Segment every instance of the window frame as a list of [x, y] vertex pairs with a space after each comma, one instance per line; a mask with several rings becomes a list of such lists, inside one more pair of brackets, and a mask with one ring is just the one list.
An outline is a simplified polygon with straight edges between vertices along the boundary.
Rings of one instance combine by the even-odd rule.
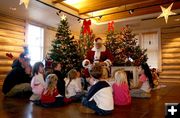
[[[37, 47], [35, 48], [39, 48], [40, 52], [40, 60], [36, 59], [38, 60], [33, 60], [31, 59], [31, 63], [30, 61], [31, 65], [34, 65], [35, 62], [42, 61], [44, 60], [44, 42], [45, 34], [45, 30], [42, 26], [34, 25], [36, 24], [26, 23], [26, 36], [25, 34], [26, 39], [25, 42], [28, 47], [30, 53], [30, 48], [29, 47], [33, 48]], [[29, 35], [28, 37], [29, 33], [28, 35], [29, 31], [29, 26], [33, 26], [37, 27], [41, 29], [40, 32], [40, 38], [39, 36], [40, 40], [39, 45], [33, 45], [29, 44], [28, 39], [29, 41]], [[29, 56], [31, 57], [31, 55]]]

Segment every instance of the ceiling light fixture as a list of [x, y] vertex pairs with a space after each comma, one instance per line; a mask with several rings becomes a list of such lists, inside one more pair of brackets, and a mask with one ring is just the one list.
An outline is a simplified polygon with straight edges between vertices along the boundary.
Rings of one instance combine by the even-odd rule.
[[176, 18], [178, 19], [174, 19], [174, 21], [180, 21], [180, 18]]
[[78, 21], [80, 24], [82, 19], [80, 18], [79, 17], [77, 21]]
[[134, 9], [131, 9], [127, 12], [132, 15], [134, 13]]
[[13, 11], [16, 11], [17, 10], [16, 7], [10, 7], [9, 9]]
[[100, 19], [104, 16], [100, 15], [102, 16], [99, 16], [99, 20], [102, 20]]

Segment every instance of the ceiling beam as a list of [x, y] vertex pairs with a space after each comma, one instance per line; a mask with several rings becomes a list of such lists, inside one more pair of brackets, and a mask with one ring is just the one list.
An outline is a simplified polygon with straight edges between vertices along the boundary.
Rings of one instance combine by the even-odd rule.
[[[79, 13], [80, 15], [85, 14], [90, 12], [99, 11], [97, 10], [102, 10], [110, 8], [117, 7], [124, 5], [132, 4], [135, 3], [142, 2], [142, 0], [89, 0], [88, 3], [89, 4], [85, 3], [81, 3], [84, 4], [88, 4], [79, 10]], [[143, 0], [146, 1], [158, 1], [156, 0]]]
[[65, 0], [52, 0], [53, 5], [54, 4], [63, 2]]
[[[154, 6], [152, 7], [140, 9], [136, 9], [133, 14], [130, 14], [126, 11], [114, 14], [107, 15], [102, 17], [99, 21], [100, 22], [105, 22], [115, 20], [123, 19], [136, 16], [140, 16], [144, 15], [151, 14], [159, 12], [161, 12], [161, 10], [160, 6]], [[172, 10], [179, 9], [180, 7], [180, 2], [175, 2], [177, 3], [173, 5]], [[167, 6], [170, 4], [165, 4], [167, 5], [163, 5], [163, 6]], [[98, 18], [95, 19], [98, 21]]]
[[136, 9], [140, 9], [145, 7], [158, 6], [161, 4], [161, 1], [158, 0], [156, 3], [152, 2], [141, 2], [133, 4], [126, 5], [126, 9], [124, 6], [112, 8], [108, 9], [95, 12], [93, 12], [93, 15], [96, 16], [102, 16], [107, 14], [111, 14], [121, 12], [132, 10]]

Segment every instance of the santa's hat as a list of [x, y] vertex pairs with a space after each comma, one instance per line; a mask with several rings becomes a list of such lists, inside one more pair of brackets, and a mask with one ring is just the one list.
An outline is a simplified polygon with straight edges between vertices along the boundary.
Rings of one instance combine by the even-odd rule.
[[102, 39], [99, 37], [94, 39], [94, 44], [101, 43], [103, 43]]

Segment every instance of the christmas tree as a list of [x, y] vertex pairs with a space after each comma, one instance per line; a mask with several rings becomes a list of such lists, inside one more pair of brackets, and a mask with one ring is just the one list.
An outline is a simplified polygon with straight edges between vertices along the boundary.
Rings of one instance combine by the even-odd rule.
[[81, 67], [82, 59], [82, 58], [79, 53], [78, 48], [78, 44], [74, 39], [73, 41], [74, 37], [75, 36], [71, 37], [71, 31], [69, 30], [69, 26], [66, 17], [63, 15], [61, 18], [60, 23], [58, 27], [56, 35], [56, 39], [52, 41], [52, 49], [50, 51], [49, 55], [52, 60], [56, 62], [60, 62], [62, 66], [62, 70], [64, 74], [68, 74], [66, 73], [71, 69], [76, 67], [77, 68]]
[[119, 36], [120, 36], [119, 33], [114, 31], [115, 30], [111, 30], [109, 31], [108, 32], [106, 41], [106, 45], [105, 43], [107, 49], [109, 49], [114, 57], [114, 61], [113, 65], [119, 65], [119, 62], [122, 62], [123, 59], [121, 57], [122, 41]]
[[116, 66], [136, 66], [143, 62], [146, 62], [148, 58], [147, 59], [146, 49], [143, 50], [138, 44], [137, 46], [137, 40], [134, 33], [132, 33], [132, 29], [128, 26], [124, 26], [126, 27], [123, 27], [120, 33], [116, 33], [113, 31], [109, 31], [107, 35], [107, 39], [106, 46], [112, 52], [114, 57], [114, 61], [113, 65]]
[[84, 26], [82, 26], [80, 32], [79, 41], [78, 45], [79, 43], [79, 48], [81, 56], [85, 58], [87, 51], [93, 47], [93, 41], [95, 36], [92, 31], [91, 29], [91, 33], [84, 33]]
[[93, 47], [93, 42], [95, 35], [94, 36], [93, 32], [90, 27], [91, 25], [91, 20], [86, 20], [86, 18], [83, 22], [83, 24], [80, 31], [79, 44], [79, 48], [81, 56], [85, 58], [87, 51]]

